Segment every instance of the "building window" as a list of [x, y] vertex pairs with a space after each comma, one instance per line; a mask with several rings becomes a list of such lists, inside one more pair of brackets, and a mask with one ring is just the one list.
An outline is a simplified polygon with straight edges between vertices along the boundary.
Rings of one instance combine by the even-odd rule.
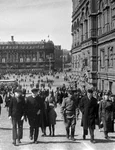
[[23, 58], [20, 58], [20, 62], [23, 62]]
[[108, 50], [108, 67], [113, 67], [113, 47], [109, 47]]
[[88, 20], [86, 20], [85, 23], [86, 27], [85, 40], [89, 39], [88, 38]]
[[27, 58], [26, 61], [29, 62], [30, 62], [30, 58]]
[[2, 58], [2, 63], [5, 63], [6, 61], [6, 59], [4, 58]]
[[34, 56], [33, 58], [33, 62], [36, 62], [36, 58]]
[[83, 42], [83, 24], [81, 24], [81, 42]]
[[77, 55], [76, 57], [76, 69], [77, 67]]
[[80, 68], [80, 60], [81, 58], [79, 54], [78, 61], [78, 68]]
[[109, 82], [109, 89], [112, 93], [112, 88], [113, 82]]
[[102, 80], [102, 89], [104, 92], [104, 80]]
[[101, 52], [100, 56], [101, 58], [101, 67], [105, 67], [105, 50], [103, 49], [99, 52]]

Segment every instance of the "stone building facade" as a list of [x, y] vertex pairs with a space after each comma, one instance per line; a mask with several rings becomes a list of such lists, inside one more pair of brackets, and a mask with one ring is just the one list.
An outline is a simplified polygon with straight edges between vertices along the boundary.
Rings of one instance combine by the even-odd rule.
[[52, 41], [44, 42], [46, 41], [34, 42], [17, 42], [12, 39], [12, 41], [8, 42], [0, 42], [0, 72], [6, 71], [10, 71], [21, 70], [19, 71], [28, 70], [39, 70], [43, 71], [53, 70], [54, 68], [54, 45]]
[[97, 63], [98, 62], [97, 57], [97, 17], [96, 0], [73, 0], [73, 5], [72, 24], [72, 36], [73, 40], [72, 45], [72, 67], [73, 73], [75, 73], [76, 74], [79, 85], [77, 86], [82, 86], [84, 85], [88, 87], [93, 86], [97, 87], [97, 72], [98, 68]]
[[72, 63], [73, 73], [76, 74], [79, 85], [84, 85], [87, 87], [95, 87], [100, 90], [111, 90], [114, 94], [115, 84], [115, 0], [73, 0], [73, 4], [72, 25], [72, 36], [73, 40], [72, 45]]

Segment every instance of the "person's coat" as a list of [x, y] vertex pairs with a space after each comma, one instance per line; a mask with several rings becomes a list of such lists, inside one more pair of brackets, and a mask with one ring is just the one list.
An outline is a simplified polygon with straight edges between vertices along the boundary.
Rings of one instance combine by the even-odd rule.
[[114, 115], [113, 117], [114, 107], [112, 101], [108, 100], [107, 101], [103, 100], [102, 100], [99, 105], [99, 116], [103, 123], [104, 131], [111, 132], [115, 131], [114, 130]]
[[80, 104], [80, 109], [82, 113], [82, 117], [81, 126], [83, 126], [83, 128], [87, 130], [89, 128], [95, 129], [95, 120], [98, 116], [97, 107], [97, 100], [93, 97], [89, 100], [87, 96], [86, 96], [82, 98]]
[[29, 121], [29, 124], [34, 127], [39, 127], [41, 123], [40, 117], [41, 111], [41, 98], [39, 95], [35, 97], [35, 98], [31, 96], [27, 97], [26, 102], [26, 114]]
[[11, 116], [13, 118], [17, 119], [21, 119], [22, 116], [25, 116], [25, 100], [21, 95], [19, 98], [13, 97], [11, 98], [9, 106], [9, 116]]

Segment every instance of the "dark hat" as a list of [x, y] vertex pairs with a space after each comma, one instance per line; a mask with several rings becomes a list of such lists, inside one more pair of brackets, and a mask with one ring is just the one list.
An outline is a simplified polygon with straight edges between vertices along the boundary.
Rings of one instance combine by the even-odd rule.
[[32, 93], [37, 92], [40, 90], [37, 88], [33, 88], [31, 91]]
[[17, 89], [13, 92], [22, 93], [22, 90], [21, 89]]
[[93, 93], [93, 90], [92, 89], [88, 89], [87, 92], [89, 93]]

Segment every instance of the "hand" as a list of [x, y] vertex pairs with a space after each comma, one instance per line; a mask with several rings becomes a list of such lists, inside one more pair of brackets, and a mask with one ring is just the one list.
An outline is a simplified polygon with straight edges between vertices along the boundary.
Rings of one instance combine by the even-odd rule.
[[39, 115], [41, 111], [39, 110], [37, 113], [37, 115]]
[[11, 120], [11, 116], [9, 116], [10, 121]]
[[24, 120], [24, 116], [23, 117], [22, 115], [21, 120]]

